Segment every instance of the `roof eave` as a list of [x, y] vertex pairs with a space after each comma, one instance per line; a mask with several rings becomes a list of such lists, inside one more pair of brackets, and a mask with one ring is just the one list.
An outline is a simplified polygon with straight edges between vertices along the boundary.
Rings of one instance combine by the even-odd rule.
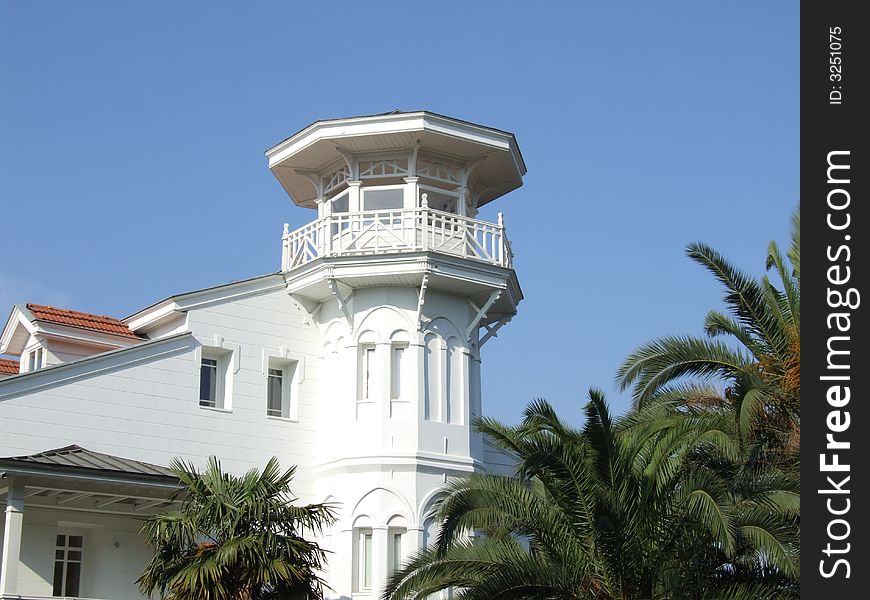
[[25, 304], [15, 304], [12, 309], [0, 337], [0, 354], [20, 355], [24, 348], [10, 348], [15, 336], [15, 330], [19, 327], [23, 327], [31, 334], [35, 333], [37, 329], [33, 322], [33, 316], [27, 308]]
[[[512, 133], [427, 111], [417, 111], [317, 121], [277, 144], [265, 152], [271, 169], [289, 156], [296, 154], [322, 138], [314, 133], [327, 128], [338, 128], [346, 125], [354, 127], [344, 133], [326, 137], [349, 137], [357, 135], [369, 135], [373, 133], [390, 133], [395, 131], [389, 129], [382, 132], [364, 130], [363, 127], [369, 127], [378, 123], [390, 123], [408, 121], [409, 125], [405, 127], [396, 127], [395, 132], [422, 130], [428, 129], [447, 135], [456, 135], [461, 132], [465, 133], [462, 137], [486, 145], [492, 145], [504, 149], [505, 142], [513, 157], [515, 165], [521, 176], [526, 173], [526, 166], [515, 137]], [[501, 144], [494, 144], [497, 139]], [[293, 149], [294, 144], [301, 144]], [[292, 153], [286, 151], [292, 148]]]
[[138, 485], [145, 485], [173, 490], [180, 487], [177, 478], [167, 475], [140, 473], [132, 473], [91, 468], [61, 465], [39, 464], [21, 460], [4, 458], [0, 460], [0, 473], [6, 475], [29, 476], [46, 476], [70, 479]]

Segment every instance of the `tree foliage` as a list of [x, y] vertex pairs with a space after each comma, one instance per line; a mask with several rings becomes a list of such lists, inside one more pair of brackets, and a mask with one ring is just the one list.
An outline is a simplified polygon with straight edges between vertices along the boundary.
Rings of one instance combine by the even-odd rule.
[[767, 268], [775, 273], [777, 284], [766, 276], [756, 280], [737, 269], [711, 247], [698, 243], [688, 246], [688, 255], [715, 276], [726, 288], [726, 312], [711, 311], [704, 322], [706, 337], [663, 337], [643, 345], [627, 359], [617, 375], [623, 389], [632, 388], [634, 405], [624, 417], [613, 418], [601, 392], [591, 390], [581, 430], [564, 423], [548, 403], [540, 399], [528, 405], [521, 424], [512, 428], [488, 419], [477, 420], [476, 428], [516, 461], [514, 476], [480, 474], [450, 483], [432, 511], [442, 527], [434, 545], [418, 552], [389, 581], [382, 600], [418, 600], [451, 587], [457, 600], [757, 600], [799, 598], [799, 474], [797, 456], [800, 428], [800, 264], [799, 213], [794, 214], [791, 246], [785, 258], [774, 242], [768, 247]]
[[[629, 356], [618, 371], [617, 378], [622, 389], [632, 388], [635, 408], [641, 408], [661, 397], [673, 399], [679, 394], [712, 381], [721, 382], [724, 390], [713, 393], [724, 403], [730, 405], [743, 441], [756, 444], [756, 450], [792, 467], [797, 465], [800, 434], [800, 227], [799, 211], [792, 218], [791, 244], [785, 258], [775, 242], [769, 243], [766, 266], [776, 274], [777, 284], [766, 275], [759, 279], [752, 278], [735, 267], [723, 256], [703, 243], [692, 243], [687, 248], [688, 256], [706, 269], [725, 287], [726, 312], [710, 311], [703, 326], [707, 337], [674, 336], [657, 339], [643, 345]], [[698, 399], [685, 394], [682, 398], [684, 405], [693, 405]]]
[[319, 532], [335, 519], [330, 505], [316, 504], [295, 507], [289, 487], [296, 467], [282, 472], [276, 458], [270, 459], [261, 472], [251, 470], [241, 476], [224, 473], [216, 457], [210, 457], [204, 471], [200, 472], [191, 464], [176, 458], [170, 466], [180, 481], [181, 487], [177, 495], [183, 502], [180, 510], [151, 516], [145, 522], [142, 528], [146, 541], [154, 550], [154, 556], [137, 582], [145, 596], [157, 592], [166, 600], [261, 600], [322, 597], [322, 582], [316, 573], [324, 564], [325, 552], [306, 537]]
[[601, 393], [593, 390], [585, 407], [586, 425], [578, 431], [564, 423], [545, 400], [531, 402], [520, 425], [509, 427], [484, 419], [476, 427], [517, 460], [516, 476], [477, 475], [450, 483], [434, 510], [442, 528], [434, 545], [417, 553], [389, 583], [383, 600], [420, 599], [451, 586], [461, 600], [522, 599], [638, 599], [797, 598], [799, 479], [773, 466], [748, 465], [731, 418], [714, 411], [683, 413], [670, 411], [661, 405], [614, 420]]

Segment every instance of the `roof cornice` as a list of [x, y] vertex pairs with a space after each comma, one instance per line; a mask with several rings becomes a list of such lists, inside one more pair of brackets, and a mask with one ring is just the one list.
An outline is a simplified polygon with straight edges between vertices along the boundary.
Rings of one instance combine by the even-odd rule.
[[192, 351], [196, 343], [191, 333], [186, 332], [149, 341], [134, 346], [112, 350], [103, 353], [21, 374], [0, 380], [0, 400], [6, 399], [73, 382], [160, 357], [169, 356], [188, 351]]
[[223, 302], [284, 287], [284, 278], [280, 272], [276, 272], [251, 278], [171, 296], [155, 303], [120, 320], [134, 331], [157, 324], [176, 314], [192, 309]]
[[15, 334], [15, 330], [20, 326], [24, 327], [31, 335], [37, 333], [37, 327], [33, 322], [33, 314], [27, 309], [25, 304], [15, 304], [12, 309], [0, 337], [0, 354], [8, 354], [9, 347]]
[[285, 158], [324, 138], [338, 138], [365, 135], [427, 130], [450, 136], [471, 140], [484, 145], [511, 152], [514, 157], [515, 165], [522, 176], [527, 170], [514, 134], [501, 130], [426, 111], [398, 112], [377, 115], [317, 121], [264, 152], [271, 168]]

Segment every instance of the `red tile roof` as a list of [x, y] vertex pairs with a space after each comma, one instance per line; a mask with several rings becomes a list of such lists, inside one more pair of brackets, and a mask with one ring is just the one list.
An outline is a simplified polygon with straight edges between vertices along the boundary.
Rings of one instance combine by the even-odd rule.
[[66, 309], [62, 309], [50, 306], [35, 304], [26, 304], [27, 308], [33, 315], [35, 320], [39, 320], [106, 333], [123, 336], [137, 338], [136, 334], [129, 329], [127, 325], [115, 318], [107, 316], [102, 316]]
[[17, 360], [9, 359], [0, 359], [0, 375], [10, 375], [19, 374], [19, 363]]

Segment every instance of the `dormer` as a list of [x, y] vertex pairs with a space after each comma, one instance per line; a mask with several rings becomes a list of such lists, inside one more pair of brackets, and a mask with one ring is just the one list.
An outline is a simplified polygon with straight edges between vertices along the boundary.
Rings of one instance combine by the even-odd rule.
[[107, 351], [132, 346], [145, 340], [116, 318], [37, 304], [17, 304], [13, 309], [0, 337], [0, 354], [20, 357], [19, 373], [25, 373], [87, 357]]

